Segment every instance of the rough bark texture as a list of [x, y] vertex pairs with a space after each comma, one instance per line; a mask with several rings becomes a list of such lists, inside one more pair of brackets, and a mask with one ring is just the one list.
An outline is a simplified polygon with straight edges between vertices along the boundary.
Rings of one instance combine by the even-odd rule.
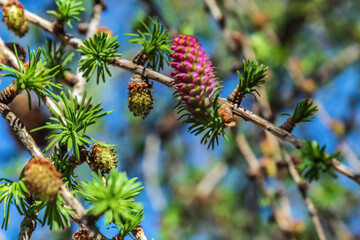
[[0, 92], [0, 102], [7, 105], [13, 101], [19, 92], [16, 88], [14, 84], [10, 84], [9, 86], [4, 89]]

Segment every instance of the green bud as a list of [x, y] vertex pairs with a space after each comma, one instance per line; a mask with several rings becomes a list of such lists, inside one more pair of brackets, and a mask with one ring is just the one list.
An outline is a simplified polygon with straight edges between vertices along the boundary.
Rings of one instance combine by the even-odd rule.
[[95, 143], [90, 150], [90, 159], [88, 163], [91, 169], [96, 172], [100, 169], [101, 173], [109, 173], [112, 168], [116, 168], [117, 167], [118, 157], [115, 151], [112, 147], [105, 146]]
[[3, 18], [3, 22], [7, 25], [8, 29], [14, 32], [17, 36], [21, 37], [25, 35], [28, 31], [29, 27], [29, 25], [25, 15], [24, 14], [24, 8], [20, 2], [16, 1], [13, 0], [6, 3], [2, 8]]

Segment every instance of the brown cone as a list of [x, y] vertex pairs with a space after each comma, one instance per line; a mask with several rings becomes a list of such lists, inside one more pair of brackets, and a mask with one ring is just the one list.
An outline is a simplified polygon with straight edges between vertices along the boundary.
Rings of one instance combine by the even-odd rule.
[[89, 233], [86, 230], [80, 229], [74, 233], [72, 237], [73, 239], [74, 240], [92, 240], [92, 238]]
[[28, 190], [35, 200], [42, 201], [47, 201], [52, 202], [56, 200], [59, 190], [62, 184], [61, 178], [61, 174], [57, 171], [55, 167], [48, 159], [42, 158], [34, 158], [29, 161], [25, 167], [25, 176], [23, 180]]

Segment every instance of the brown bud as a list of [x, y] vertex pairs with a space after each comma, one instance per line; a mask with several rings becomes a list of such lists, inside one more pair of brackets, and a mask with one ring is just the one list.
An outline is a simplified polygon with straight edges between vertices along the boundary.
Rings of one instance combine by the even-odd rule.
[[223, 106], [222, 104], [218, 110], [219, 115], [223, 118], [224, 122], [226, 128], [229, 129], [236, 126], [236, 122], [234, 121], [233, 120], [233, 115], [231, 107], [227, 105], [223, 104]]
[[296, 125], [291, 118], [290, 116], [280, 127], [287, 131], [287, 132], [291, 133], [295, 126]]
[[72, 237], [73, 240], [91, 240], [93, 239], [87, 231], [83, 229], [80, 229], [74, 233]]
[[232, 93], [228, 96], [227, 100], [233, 103], [235, 107], [236, 107], [240, 106], [243, 99], [244, 97], [245, 99], [245, 95], [241, 93], [236, 89], [238, 88], [235, 88]]

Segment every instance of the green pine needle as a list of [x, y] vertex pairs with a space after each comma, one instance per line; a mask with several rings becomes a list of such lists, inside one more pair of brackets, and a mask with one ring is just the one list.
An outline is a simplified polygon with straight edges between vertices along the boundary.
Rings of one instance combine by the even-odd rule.
[[63, 155], [60, 148], [56, 147], [55, 146], [54, 151], [54, 152], [50, 157], [52, 161], [58, 172], [60, 172], [62, 176], [62, 180], [64, 183], [64, 185], [72, 190], [78, 189], [78, 185], [74, 178], [74, 171], [78, 163], [77, 163], [75, 159], [73, 161], [72, 158], [67, 154]]
[[[226, 141], [227, 137], [224, 132], [225, 127], [223, 118], [219, 114], [218, 110], [221, 105], [217, 101], [222, 87], [218, 87], [215, 91], [215, 93], [212, 99], [213, 105], [207, 109], [207, 114], [202, 112], [190, 113], [187, 109], [185, 103], [181, 102], [176, 106], [178, 113], [186, 112], [180, 116], [178, 120], [185, 118], [184, 123], [190, 124], [188, 131], [192, 134], [196, 135], [203, 134], [200, 144], [208, 145], [208, 150], [211, 146], [212, 151], [219, 143], [219, 137], [223, 136]], [[175, 98], [177, 95], [175, 92]]]
[[27, 189], [25, 185], [21, 180], [18, 182], [14, 182], [10, 180], [2, 178], [0, 181], [5, 183], [0, 184], [0, 203], [4, 202], [3, 203], [2, 214], [3, 212], [3, 219], [2, 223], [1, 228], [6, 230], [8, 226], [10, 218], [10, 207], [13, 203], [14, 204], [20, 215], [24, 215], [29, 214], [29, 206], [26, 201], [26, 197]]
[[36, 201], [35, 205], [31, 208], [34, 210], [38, 212], [45, 208], [44, 214], [42, 220], [39, 219], [40, 223], [41, 221], [42, 226], [48, 225], [51, 231], [53, 229], [56, 231], [60, 229], [60, 228], [64, 229], [70, 226], [70, 219], [69, 215], [73, 213], [74, 212], [70, 208], [66, 207], [66, 203], [60, 195], [59, 194], [56, 200], [57, 201], [49, 202], [45, 201], [47, 202]]
[[98, 174], [93, 173], [93, 178], [91, 182], [88, 181], [80, 183], [80, 189], [78, 191], [85, 199], [91, 203], [92, 207], [88, 210], [89, 214], [98, 215], [105, 214], [105, 225], [113, 223], [122, 229], [120, 232], [121, 236], [126, 236], [131, 231], [135, 229], [140, 223], [143, 218], [143, 209], [140, 204], [136, 203], [134, 199], [140, 192], [143, 188], [139, 182], [136, 182], [137, 178], [128, 179], [126, 173], [119, 172], [115, 169], [112, 169], [106, 177], [106, 182], [105, 187], [103, 182], [101, 173], [99, 170]]
[[30, 51], [30, 47], [28, 45], [29, 59], [28, 65], [29, 66], [25, 67], [23, 62], [19, 58], [15, 44], [14, 46], [15, 53], [19, 69], [19, 70], [12, 68], [6, 66], [0, 63], [0, 69], [6, 71], [11, 72], [6, 74], [2, 74], [2, 76], [7, 76], [11, 77], [15, 79], [14, 85], [18, 91], [25, 90], [27, 93], [29, 101], [29, 107], [31, 110], [31, 99], [30, 90], [34, 91], [37, 95], [40, 103], [40, 95], [50, 94], [50, 92], [47, 88], [48, 86], [51, 91], [53, 89], [50, 87], [55, 87], [61, 89], [61, 85], [50, 81], [57, 75], [59, 71], [57, 66], [50, 68], [46, 68], [47, 62], [40, 59], [41, 54], [41, 50], [39, 47], [37, 51]]
[[313, 115], [318, 111], [318, 107], [317, 106], [313, 106], [313, 100], [305, 99], [304, 99], [299, 102], [298, 102], [292, 115], [291, 115], [287, 113], [283, 113], [282, 115], [286, 115], [290, 117], [294, 124], [297, 124], [303, 122], [309, 122], [314, 119], [314, 116]]
[[332, 164], [332, 158], [340, 158], [340, 153], [336, 152], [328, 155], [325, 150], [326, 146], [320, 147], [317, 141], [305, 141], [303, 146], [299, 151], [302, 163], [297, 166], [299, 170], [303, 171], [303, 177], [309, 181], [309, 182], [316, 181], [320, 178], [322, 173], [325, 173], [329, 175], [334, 178], [338, 177], [334, 168]]
[[209, 117], [205, 119], [199, 119], [188, 113], [184, 114], [187, 118], [184, 122], [190, 124], [188, 131], [192, 134], [196, 135], [203, 134], [200, 143], [208, 146], [208, 150], [211, 146], [212, 151], [219, 143], [219, 136], [223, 136], [226, 140], [226, 136], [224, 130], [225, 126], [222, 118], [217, 111], [218, 107], [214, 107], [214, 109], [209, 112]]
[[113, 60], [114, 57], [119, 57], [122, 55], [117, 52], [119, 47], [119, 43], [117, 41], [117, 37], [108, 38], [108, 35], [105, 33], [94, 34], [94, 37], [83, 41], [83, 45], [78, 50], [83, 57], [78, 63], [79, 65], [79, 70], [84, 73], [81, 75], [86, 78], [88, 82], [96, 70], [96, 81], [99, 85], [100, 76], [102, 79], [105, 83], [105, 71], [111, 77], [111, 73], [108, 67], [108, 62]]
[[[77, 97], [73, 97], [71, 91], [69, 90], [70, 99], [68, 99], [64, 92], [60, 92], [60, 96], [54, 95], [53, 96], [57, 101], [54, 101], [57, 107], [57, 111], [51, 108], [50, 110], [55, 117], [50, 117], [55, 123], [46, 122], [46, 125], [32, 130], [35, 131], [43, 129], [50, 129], [57, 130], [46, 137], [46, 139], [52, 139], [49, 145], [45, 148], [44, 152], [48, 151], [51, 147], [57, 143], [64, 144], [66, 143], [68, 153], [72, 149], [76, 158], [80, 161], [80, 152], [79, 147], [83, 145], [89, 146], [90, 140], [94, 142], [98, 142], [86, 134], [86, 130], [89, 126], [94, 124], [98, 119], [112, 112], [113, 111], [102, 112], [103, 108], [100, 107], [101, 103], [99, 103], [94, 106], [91, 105], [92, 96], [86, 101], [86, 93], [85, 91], [79, 106]], [[56, 112], [60, 111], [61, 115]], [[56, 102], [60, 101], [60, 104]], [[62, 118], [63, 115], [64, 121]]]
[[72, 60], [75, 54], [73, 53], [70, 54], [66, 56], [65, 50], [66, 46], [66, 44], [65, 43], [61, 43], [60, 47], [58, 47], [57, 49], [55, 41], [53, 44], [51, 39], [47, 39], [46, 41], [46, 45], [42, 50], [42, 54], [47, 63], [47, 68], [51, 69], [57, 67], [58, 71], [58, 74], [54, 77], [57, 79], [61, 80], [65, 79], [65, 72], [71, 70], [67, 66]]
[[266, 72], [268, 69], [268, 67], [262, 64], [260, 65], [259, 66], [258, 61], [252, 61], [248, 60], [246, 63], [244, 59], [243, 62], [243, 75], [238, 71], [237, 71], [239, 79], [239, 83], [237, 86], [237, 91], [244, 96], [244, 95], [249, 94], [251, 94], [255, 99], [256, 101], [256, 95], [255, 97], [254, 92], [259, 96], [260, 96], [259, 92], [255, 89], [253, 88], [262, 86], [267, 78]]
[[86, 9], [82, 7], [83, 2], [80, 0], [56, 0], [56, 4], [58, 7], [58, 12], [52, 10], [48, 10], [47, 13], [55, 15], [58, 24], [67, 24], [71, 29], [72, 27], [71, 20], [77, 21], [81, 21], [79, 17], [76, 17], [83, 11]]
[[129, 40], [130, 43], [137, 44], [142, 44], [142, 51], [148, 58], [148, 62], [147, 66], [153, 69], [157, 69], [157, 71], [161, 70], [164, 66], [164, 62], [168, 63], [170, 59], [169, 55], [171, 51], [169, 44], [173, 41], [168, 39], [169, 34], [162, 24], [160, 23], [159, 19], [155, 22], [149, 17], [150, 22], [150, 26], [147, 26], [142, 20], [141, 22], [147, 32], [143, 32], [140, 30], [136, 30], [139, 32], [136, 34], [125, 34], [136, 38]]

